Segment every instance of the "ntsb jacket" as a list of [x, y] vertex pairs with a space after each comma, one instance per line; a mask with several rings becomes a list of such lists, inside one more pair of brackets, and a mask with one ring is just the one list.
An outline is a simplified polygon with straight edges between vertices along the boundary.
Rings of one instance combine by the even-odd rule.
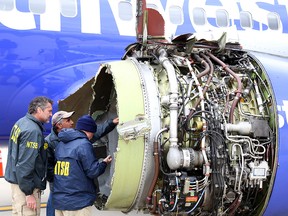
[[62, 210], [78, 210], [92, 205], [96, 198], [96, 188], [93, 179], [104, 173], [107, 165], [106, 162], [99, 162], [94, 154], [92, 145], [84, 132], [73, 129], [62, 129], [58, 135], [60, 141], [56, 147], [55, 154], [56, 163], [54, 171], [54, 183], [53, 202], [55, 209]]
[[44, 142], [43, 129], [44, 131], [43, 124], [32, 115], [28, 113], [16, 122], [11, 131], [8, 147], [8, 152], [7, 163], [5, 173], [5, 180], [9, 182], [14, 184], [18, 184], [20, 188], [25, 195], [31, 195], [36, 187], [37, 188], [43, 190], [46, 188], [46, 177], [47, 155], [46, 149], [48, 148], [48, 144]]
[[[55, 159], [55, 149], [58, 144], [60, 141], [58, 137], [58, 135], [55, 131], [53, 127], [51, 128], [51, 132], [45, 139], [45, 140], [48, 144], [47, 154], [48, 158], [47, 176], [47, 180], [51, 183], [53, 182], [54, 173]], [[101, 124], [97, 124], [97, 129], [95, 134], [91, 141], [93, 141], [92, 142], [97, 140], [104, 136], [113, 130], [116, 126], [113, 122], [113, 121], [114, 120], [110, 119]], [[53, 191], [53, 184], [50, 184], [50, 191]]]
[[110, 120], [106, 120], [104, 123], [98, 124], [97, 123], [97, 128], [96, 132], [91, 140], [92, 143], [97, 140], [104, 136], [113, 130], [116, 126], [113, 122], [113, 119], [108, 119]]

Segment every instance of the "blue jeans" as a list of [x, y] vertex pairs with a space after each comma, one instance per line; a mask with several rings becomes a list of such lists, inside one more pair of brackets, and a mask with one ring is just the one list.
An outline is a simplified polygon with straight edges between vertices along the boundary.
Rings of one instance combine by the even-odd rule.
[[49, 197], [47, 203], [46, 212], [46, 216], [55, 216], [55, 209], [53, 205], [52, 199], [53, 195], [54, 194], [50, 191]]

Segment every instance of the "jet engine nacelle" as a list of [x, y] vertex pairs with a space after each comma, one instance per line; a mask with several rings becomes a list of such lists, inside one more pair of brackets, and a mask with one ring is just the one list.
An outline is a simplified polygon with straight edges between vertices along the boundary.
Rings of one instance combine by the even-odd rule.
[[[225, 215], [263, 214], [271, 194], [276, 171], [278, 148], [276, 136], [278, 132], [276, 104], [270, 81], [263, 67], [255, 57], [240, 49], [239, 44], [220, 44], [214, 41], [197, 40], [193, 37], [183, 38], [169, 43], [161, 41], [150, 41], [145, 46], [138, 42], [127, 47], [126, 53], [122, 60], [102, 64], [95, 77], [75, 93], [60, 103], [60, 107], [71, 107], [79, 116], [89, 112], [99, 123], [119, 115], [120, 124], [107, 137], [93, 143], [98, 158], [104, 158], [108, 154], [113, 155], [113, 161], [104, 174], [98, 178], [99, 194], [96, 204], [97, 208], [105, 210], [120, 210], [126, 213], [133, 209], [144, 210], [152, 214], [162, 214], [201, 215], [205, 213]], [[87, 102], [73, 106], [80, 99]]]

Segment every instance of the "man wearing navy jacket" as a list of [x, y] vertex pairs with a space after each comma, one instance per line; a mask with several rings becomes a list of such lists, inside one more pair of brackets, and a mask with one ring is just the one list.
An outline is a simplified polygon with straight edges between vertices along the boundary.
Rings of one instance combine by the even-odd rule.
[[40, 96], [35, 98], [30, 102], [27, 114], [16, 122], [12, 128], [9, 140], [7, 162], [5, 174], [5, 180], [11, 183], [12, 197], [12, 215], [40, 215], [41, 191], [46, 189], [46, 177], [47, 153], [48, 143], [45, 142], [43, 133], [44, 129], [43, 123], [48, 123], [50, 118], [52, 115], [52, 109], [53, 101], [45, 96]]
[[[97, 130], [97, 126], [93, 118], [88, 115], [84, 115], [77, 121], [75, 129], [62, 129], [58, 136], [61, 142], [57, 146], [55, 152], [56, 163], [54, 171], [54, 191], [53, 196], [54, 206], [56, 210], [56, 216], [59, 215], [63, 216], [69, 214], [73, 211], [73, 215], [79, 215], [83, 216], [87, 215], [91, 215], [92, 206], [96, 198], [96, 188], [93, 179], [104, 173], [107, 165], [112, 161], [112, 157], [109, 155], [101, 162], [98, 161], [94, 154], [92, 145], [90, 141]], [[109, 131], [113, 130], [118, 123], [118, 118], [109, 121], [107, 127]]]
[[54, 155], [55, 149], [57, 145], [60, 141], [58, 137], [58, 133], [64, 128], [73, 128], [74, 124], [73, 120], [71, 118], [75, 111], [70, 112], [62, 111], [57, 111], [52, 117], [52, 126], [51, 133], [45, 138], [45, 142], [46, 140], [48, 144], [47, 155], [48, 160], [47, 169], [47, 180], [49, 181], [50, 191], [47, 203], [46, 210], [46, 216], [55, 216], [55, 210], [52, 202], [53, 192], [54, 169], [55, 163], [55, 157]]

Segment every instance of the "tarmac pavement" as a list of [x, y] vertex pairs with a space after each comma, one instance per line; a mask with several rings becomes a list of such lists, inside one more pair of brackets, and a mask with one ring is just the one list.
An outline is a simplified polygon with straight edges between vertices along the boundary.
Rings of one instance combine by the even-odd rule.
[[[92, 215], [107, 216], [123, 216], [128, 214], [125, 214], [119, 211], [120, 212], [114, 211], [100, 211], [95, 208], [91, 208], [93, 209], [92, 211]], [[11, 211], [2, 211], [1, 213], [0, 211], [0, 216], [12, 216]], [[145, 214], [135, 212], [132, 212], [127, 215], [132, 216], [138, 216], [143, 215]], [[41, 208], [41, 214], [39, 215], [43, 216], [46, 216], [46, 208]], [[147, 214], [144, 215], [148, 216], [147, 215]]]
[[[9, 183], [4, 180], [4, 178], [0, 178], [0, 206], [10, 206], [11, 204], [11, 187]], [[133, 211], [128, 213], [129, 214], [125, 214], [120, 211], [100, 211], [94, 207], [93, 206], [92, 215], [109, 216], [139, 216], [143, 215], [148, 216], [148, 214], [145, 214], [142, 212]], [[42, 203], [46, 203], [48, 199], [49, 193], [49, 186], [44, 192], [42, 196], [41, 197], [41, 201]], [[10, 216], [12, 215], [11, 211], [1, 211], [0, 209], [0, 216]], [[41, 216], [46, 216], [46, 208], [41, 208]]]

